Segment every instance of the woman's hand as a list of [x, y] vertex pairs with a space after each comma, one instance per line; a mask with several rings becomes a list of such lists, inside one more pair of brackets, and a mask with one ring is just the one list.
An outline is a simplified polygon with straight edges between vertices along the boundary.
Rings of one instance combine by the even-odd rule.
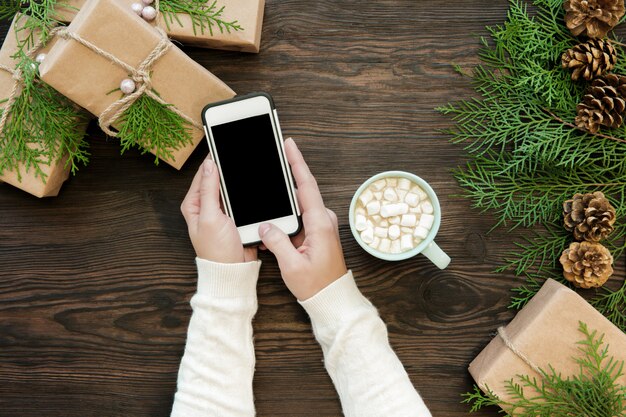
[[289, 289], [299, 300], [303, 301], [313, 296], [330, 284], [347, 273], [338, 231], [337, 219], [336, 215], [325, 207], [315, 179], [309, 169], [295, 143], [292, 139], [286, 139], [285, 144], [285, 150], [298, 188], [297, 197], [301, 208], [304, 230], [291, 240], [286, 234], [276, 227], [268, 223], [263, 224], [258, 228], [264, 246], [276, 255], [283, 280]]
[[238, 231], [232, 219], [225, 215], [220, 206], [219, 175], [214, 162], [208, 157], [200, 167], [181, 206], [181, 210], [187, 224], [191, 241], [198, 257], [211, 261], [221, 263], [237, 263], [253, 261], [257, 259], [257, 248], [243, 248]]

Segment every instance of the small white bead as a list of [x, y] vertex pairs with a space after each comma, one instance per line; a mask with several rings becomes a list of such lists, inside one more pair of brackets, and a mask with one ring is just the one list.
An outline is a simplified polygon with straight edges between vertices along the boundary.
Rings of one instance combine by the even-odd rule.
[[35, 59], [36, 62], [41, 64], [45, 59], [47, 55], [45, 53], [41, 53], [37, 55]]
[[142, 12], [144, 8], [144, 5], [136, 2], [131, 4], [131, 8], [133, 12], [140, 16], [142, 15]]
[[134, 92], [136, 88], [135, 82], [131, 79], [126, 78], [128, 79], [121, 80], [123, 81], [120, 84], [120, 90], [125, 94], [130, 94]]
[[155, 8], [151, 6], [147, 6], [143, 8], [142, 12], [142, 16], [145, 20], [150, 21], [154, 20], [157, 16], [157, 12]]

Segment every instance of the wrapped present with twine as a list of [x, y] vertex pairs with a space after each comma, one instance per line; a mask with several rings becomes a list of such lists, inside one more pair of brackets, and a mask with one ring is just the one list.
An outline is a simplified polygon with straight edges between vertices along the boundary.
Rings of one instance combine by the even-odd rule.
[[[602, 335], [609, 356], [614, 358], [616, 363], [626, 361], [626, 335], [575, 292], [550, 278], [532, 299], [507, 326], [498, 328], [498, 334], [470, 364], [469, 371], [481, 390], [494, 394], [504, 403], [512, 400], [511, 392], [508, 388], [508, 381], [518, 383], [520, 376], [527, 376], [542, 381], [542, 371], [548, 372], [552, 369], [564, 379], [579, 375], [580, 365], [576, 360], [580, 355], [580, 323], [585, 323], [587, 327]], [[622, 374], [616, 381], [620, 386], [626, 386], [626, 376]], [[514, 415], [516, 410], [505, 410]]]
[[84, 139], [86, 127], [89, 120], [88, 114], [40, 80], [38, 76], [38, 66], [56, 40], [52, 35], [47, 43], [36, 33], [31, 33], [27, 26], [28, 18], [18, 14], [13, 20], [0, 51], [0, 107], [2, 111], [0, 118], [0, 180], [38, 197], [56, 196], [71, 172], [76, 170], [79, 164], [87, 161], [87, 144]]
[[[187, 45], [216, 49], [230, 50], [259, 53], [264, 13], [265, 0], [109, 0], [120, 2], [137, 15], [154, 25], [161, 28], [171, 37]], [[60, 2], [57, 7], [58, 17], [61, 21], [70, 22], [77, 12], [87, 0], [65, 0]]]
[[109, 136], [119, 138], [123, 152], [132, 146], [156, 155], [155, 163], [162, 160], [179, 170], [203, 137], [204, 131], [201, 122], [201, 111], [206, 104], [234, 97], [235, 93], [224, 83], [173, 45], [163, 30], [154, 27], [139, 18], [121, 2], [108, 0], [89, 0], [83, 6], [70, 25], [57, 33], [58, 39], [39, 68], [41, 78], [61, 93], [98, 117], [100, 127]]

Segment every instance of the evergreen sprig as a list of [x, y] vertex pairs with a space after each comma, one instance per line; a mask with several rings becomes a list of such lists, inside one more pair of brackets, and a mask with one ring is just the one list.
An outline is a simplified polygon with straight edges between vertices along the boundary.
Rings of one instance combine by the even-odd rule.
[[205, 0], [160, 0], [160, 12], [163, 13], [165, 22], [168, 30], [170, 29], [170, 25], [175, 22], [180, 26], [184, 26], [177, 14], [186, 14], [191, 18], [194, 34], [197, 34], [198, 28], [203, 35], [207, 29], [212, 37], [216, 26], [221, 33], [229, 33], [245, 30], [239, 25], [237, 20], [227, 21], [223, 19], [223, 13], [226, 6], [218, 6], [217, 0], [215, 0], [209, 3]]
[[[517, 243], [517, 250], [508, 256], [498, 272], [511, 269], [526, 281], [515, 292], [510, 306], [520, 308], [537, 292], [546, 277], [563, 280], [558, 258], [571, 239], [571, 234], [562, 228], [562, 203], [577, 193], [602, 191], [617, 209], [617, 227], [606, 243], [616, 259], [623, 253], [626, 230], [626, 127], [605, 131], [595, 135], [584, 132], [575, 126], [576, 107], [584, 95], [585, 84], [572, 81], [570, 73], [560, 67], [561, 53], [581, 42], [571, 35], [564, 22], [563, 0], [511, 0], [505, 24], [487, 28], [490, 37], [481, 39], [480, 63], [471, 74], [457, 66], [457, 71], [471, 78], [477, 97], [443, 107], [438, 110], [453, 117], [454, 127], [446, 131], [456, 143], [463, 144], [470, 157], [468, 165], [455, 171], [455, 177], [474, 206], [495, 216], [494, 227], [502, 226], [511, 229], [522, 227], [535, 229], [536, 235]], [[607, 291], [593, 303], [625, 331], [626, 291], [625, 287], [617, 292]], [[626, 58], [619, 58], [615, 72], [626, 74]], [[626, 56], [619, 45], [619, 56]]]
[[87, 163], [89, 154], [87, 150], [88, 145], [84, 138], [84, 126], [89, 122], [86, 114], [72, 103], [38, 78], [38, 64], [31, 58], [26, 56], [20, 51], [16, 56], [18, 60], [17, 69], [23, 73], [22, 89], [11, 108], [1, 110], [10, 112], [4, 129], [0, 137], [0, 173], [7, 171], [15, 171], [21, 181], [22, 169], [27, 172], [34, 169], [34, 174], [44, 182], [48, 179], [42, 167], [56, 163], [63, 158], [67, 158], [65, 164], [75, 173], [79, 165]]
[[623, 374], [624, 363], [609, 355], [608, 346], [604, 344], [604, 335], [598, 336], [596, 331], [590, 331], [585, 323], [579, 322], [579, 331], [585, 336], [578, 344], [579, 357], [572, 358], [579, 366], [579, 373], [571, 377], [563, 377], [559, 371], [551, 367], [540, 372], [541, 379], [522, 374], [506, 382], [506, 391], [511, 399], [507, 401], [500, 400], [489, 388], [484, 394], [476, 385], [474, 391], [463, 394], [463, 402], [471, 405], [471, 413], [487, 406], [501, 406], [505, 414], [510, 416], [527, 417], [545, 416], [558, 417], [583, 416], [592, 417], [626, 417], [626, 388], [617, 381]]
[[170, 109], [171, 105], [165, 105], [143, 94], [123, 113], [118, 122], [120, 143], [122, 145], [121, 154], [132, 147], [139, 147], [143, 153], [154, 152], [155, 156], [155, 164], [159, 164], [159, 159], [173, 159], [173, 151], [192, 143], [191, 124]]

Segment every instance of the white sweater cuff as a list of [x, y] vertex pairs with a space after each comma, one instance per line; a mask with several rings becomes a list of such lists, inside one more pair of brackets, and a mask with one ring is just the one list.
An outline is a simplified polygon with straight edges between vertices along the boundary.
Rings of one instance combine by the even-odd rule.
[[303, 306], [309, 315], [314, 325], [324, 327], [338, 324], [346, 317], [350, 315], [359, 308], [364, 307], [372, 307], [372, 305], [361, 293], [356, 285], [350, 270], [346, 274], [323, 289], [312, 297], [299, 303]]
[[200, 258], [196, 258], [198, 273], [198, 284], [197, 293], [221, 298], [234, 297], [243, 297], [254, 296], [256, 293], [256, 284], [258, 279], [261, 261], [254, 261], [245, 263], [227, 264], [214, 262]]

